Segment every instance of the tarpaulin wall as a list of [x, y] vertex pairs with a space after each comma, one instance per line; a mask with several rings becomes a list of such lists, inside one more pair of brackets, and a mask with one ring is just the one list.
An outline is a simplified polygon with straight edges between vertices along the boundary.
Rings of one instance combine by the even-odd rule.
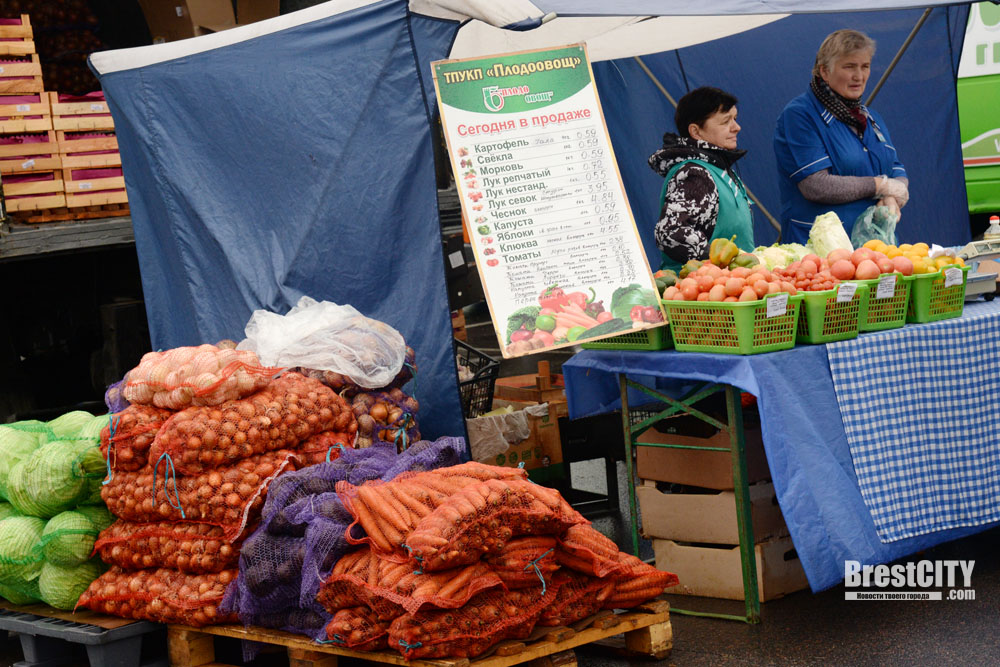
[[416, 395], [421, 401], [420, 423], [425, 435], [463, 434], [441, 247], [428, 109], [433, 103], [423, 97], [433, 84], [417, 74], [418, 62], [446, 57], [458, 24], [408, 16], [406, 0], [389, 0], [317, 21], [201, 53], [103, 75], [101, 81], [112, 108], [122, 153], [153, 347], [162, 348], [243, 337], [243, 328], [254, 308], [284, 313], [303, 295], [354, 306], [367, 315], [394, 325], [417, 351]]
[[[722, 88], [739, 98], [740, 147], [750, 151], [736, 166], [749, 187], [776, 218], [780, 218], [780, 201], [772, 142], [775, 121], [786, 103], [808, 89], [815, 52], [826, 35], [839, 28], [861, 29], [878, 42], [866, 95], [870, 93], [921, 14], [919, 10], [893, 11], [796, 15], [744, 33], [680, 50], [641, 57], [676, 101], [688, 90], [707, 84]], [[910, 197], [897, 230], [901, 242], [933, 241], [943, 245], [962, 245], [970, 240], [955, 91], [955, 81], [968, 7], [935, 8], [872, 104], [884, 118], [910, 178]], [[662, 144], [662, 132], [674, 130], [674, 109], [632, 58], [593, 64], [599, 92], [630, 204], [653, 267], [660, 262], [651, 231], [657, 220], [662, 179], [647, 166], [646, 158]], [[753, 212], [757, 244], [771, 244], [778, 234], [758, 209]]]

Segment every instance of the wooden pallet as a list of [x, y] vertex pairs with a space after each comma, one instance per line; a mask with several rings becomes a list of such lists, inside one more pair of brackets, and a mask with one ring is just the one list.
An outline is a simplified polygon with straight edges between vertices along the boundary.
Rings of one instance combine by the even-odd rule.
[[12, 102], [18, 96], [0, 96], [0, 134], [18, 134], [28, 132], [39, 132], [53, 130], [51, 112], [47, 95], [41, 94], [38, 102]]
[[98, 100], [91, 102], [60, 102], [58, 92], [49, 92], [48, 95], [51, 107], [53, 129], [68, 131], [110, 131], [114, 129], [114, 124], [106, 101]]
[[577, 664], [573, 648], [587, 644], [595, 644], [624, 633], [624, 644], [633, 654], [658, 659], [667, 657], [672, 647], [672, 630], [669, 617], [669, 603], [657, 600], [627, 612], [617, 614], [605, 613], [573, 628], [537, 628], [535, 640], [513, 640], [501, 642], [485, 657], [474, 659], [421, 659], [409, 661], [396, 652], [360, 652], [328, 645], [320, 645], [303, 636], [281, 631], [235, 625], [211, 626], [198, 629], [186, 626], [172, 625], [168, 627], [168, 653], [171, 667], [224, 667], [215, 662], [214, 636], [230, 637], [286, 647], [291, 667], [336, 667], [338, 656], [360, 659], [368, 662], [417, 667], [509, 667], [513, 665], [528, 665], [532, 667], [572, 667]]
[[13, 213], [13, 217], [20, 222], [32, 224], [78, 220], [100, 219], [127, 216], [131, 213], [127, 203], [117, 203], [105, 205], [93, 205], [82, 208], [70, 208], [63, 205], [59, 207], [55, 206], [33, 211], [23, 211], [19, 213]]
[[23, 56], [35, 54], [35, 45], [33, 39], [33, 33], [30, 22], [29, 14], [20, 14], [21, 25], [0, 25], [0, 39], [5, 40], [0, 42], [0, 56], [5, 55]]
[[63, 164], [59, 154], [59, 145], [56, 138], [56, 133], [50, 130], [46, 134], [46, 141], [37, 143], [0, 144], [0, 174], [20, 173], [35, 171], [56, 171], [62, 169]]
[[37, 54], [31, 54], [22, 60], [11, 62], [0, 62], [0, 94], [42, 93], [44, 89], [40, 62]]

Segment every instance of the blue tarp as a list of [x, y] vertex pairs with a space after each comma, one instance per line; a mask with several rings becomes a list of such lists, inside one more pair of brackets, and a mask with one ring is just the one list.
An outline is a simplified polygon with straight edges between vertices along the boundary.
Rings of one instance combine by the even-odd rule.
[[425, 62], [447, 56], [457, 24], [409, 16], [404, 0], [388, 0], [343, 14], [201, 53], [100, 77], [114, 116], [122, 154], [153, 346], [162, 348], [243, 337], [243, 328], [254, 308], [284, 313], [303, 295], [355, 306], [364, 314], [394, 325], [417, 352], [416, 396], [421, 401], [420, 424], [427, 436], [465, 433], [458, 394], [443, 262], [428, 111], [433, 93]]
[[[878, 42], [866, 97], [920, 17], [918, 10], [837, 14], [795, 15], [741, 34], [668, 53], [641, 57], [675, 100], [696, 87], [710, 85], [725, 89], [739, 98], [740, 146], [749, 152], [736, 166], [746, 183], [775, 217], [780, 218], [778, 176], [771, 142], [776, 120], [787, 101], [807, 90], [816, 50], [827, 33], [847, 27], [863, 30]], [[964, 245], [970, 238], [955, 89], [955, 81], [968, 7], [935, 8], [872, 104], [887, 122], [909, 176], [911, 197], [896, 231], [901, 242], [933, 241], [945, 246]], [[632, 58], [595, 63], [593, 69], [628, 198], [651, 264], [658, 267], [660, 258], [651, 235], [658, 216], [662, 179], [647, 166], [646, 158], [661, 145], [664, 131], [674, 131], [674, 109]], [[759, 245], [773, 244], [777, 233], [755, 206], [755, 236]]]

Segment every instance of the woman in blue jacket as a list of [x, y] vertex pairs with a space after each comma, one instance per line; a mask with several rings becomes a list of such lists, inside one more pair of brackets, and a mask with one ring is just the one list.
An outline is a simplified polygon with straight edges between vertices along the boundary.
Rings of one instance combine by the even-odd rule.
[[816, 56], [810, 90], [789, 102], [777, 120], [774, 142], [782, 204], [782, 241], [806, 243], [814, 218], [829, 211], [836, 212], [849, 235], [858, 216], [872, 205], [885, 205], [897, 216], [908, 199], [908, 180], [884, 121], [877, 113], [861, 104], [876, 43], [864, 34], [853, 30], [838, 30], [825, 38]]

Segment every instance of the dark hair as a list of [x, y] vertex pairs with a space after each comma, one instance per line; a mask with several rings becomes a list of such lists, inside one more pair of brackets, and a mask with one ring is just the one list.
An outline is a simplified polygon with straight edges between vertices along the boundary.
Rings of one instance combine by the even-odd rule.
[[729, 110], [739, 102], [734, 96], [720, 89], [712, 87], [700, 87], [685, 94], [678, 103], [675, 113], [675, 123], [679, 136], [690, 138], [688, 129], [691, 122], [701, 127], [709, 117], [718, 111], [725, 112]]

